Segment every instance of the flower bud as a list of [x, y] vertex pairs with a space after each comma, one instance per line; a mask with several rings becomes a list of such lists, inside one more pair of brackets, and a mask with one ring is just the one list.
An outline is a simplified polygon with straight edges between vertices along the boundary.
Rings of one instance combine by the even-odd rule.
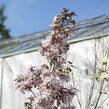
[[108, 61], [106, 57], [102, 59], [101, 62], [103, 65], [106, 65]]
[[64, 29], [65, 33], [69, 33], [70, 31], [70, 29], [66, 28]]

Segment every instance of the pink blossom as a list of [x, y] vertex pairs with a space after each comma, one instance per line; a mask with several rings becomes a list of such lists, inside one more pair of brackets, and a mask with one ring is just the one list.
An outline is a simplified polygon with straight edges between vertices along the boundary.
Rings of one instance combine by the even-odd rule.
[[42, 46], [41, 53], [42, 55], [46, 56], [50, 56], [54, 55], [59, 54], [59, 50], [56, 45], [50, 44], [47, 46]]
[[51, 75], [51, 73], [49, 68], [45, 63], [43, 66], [42, 64], [40, 71], [41, 69], [41, 76], [44, 78], [48, 76], [49, 78]]
[[53, 103], [53, 101], [49, 99], [45, 98], [44, 98], [40, 100], [38, 104], [39, 104], [40, 107], [42, 107], [42, 109], [52, 109], [53, 105], [52, 107]]
[[75, 109], [75, 107], [73, 106], [65, 106], [67, 107], [63, 106], [59, 108], [62, 109]]
[[15, 84], [17, 89], [19, 89], [22, 93], [26, 93], [24, 92], [27, 91], [31, 90], [32, 86], [29, 84], [28, 83], [26, 80], [28, 80], [23, 76], [25, 75], [20, 75], [16, 78], [18, 79], [15, 79]]
[[30, 84], [32, 86], [36, 87], [42, 83], [43, 81], [40, 75], [41, 75], [41, 70], [36, 68], [37, 67], [32, 67], [28, 70], [27, 75], [25, 75], [27, 79], [28, 84]]
[[[27, 91], [31, 92], [32, 95], [29, 97], [28, 96], [29, 100], [28, 102], [25, 102], [26, 106], [26, 108], [33, 109], [74, 109], [74, 106], [72, 105], [66, 106], [66, 104], [71, 104], [71, 102], [76, 92], [73, 88], [68, 88], [64, 87], [62, 83], [67, 82], [71, 79], [69, 73], [70, 75], [70, 70], [66, 70], [67, 67], [68, 69], [67, 60], [67, 52], [69, 49], [69, 45], [66, 40], [67, 36], [68, 37], [70, 30], [69, 24], [71, 21], [72, 14], [67, 10], [69, 9], [64, 8], [60, 15], [56, 16], [53, 21], [52, 26], [51, 24], [52, 30], [51, 35], [48, 37], [42, 42], [40, 52], [42, 56], [46, 56], [46, 57], [48, 61], [48, 65], [44, 64], [39, 68], [38, 68], [35, 66], [30, 67], [28, 71], [24, 75], [20, 75], [15, 79], [15, 83], [17, 88], [20, 89], [21, 92], [26, 93]], [[37, 90], [38, 94], [37, 96], [35, 92]], [[63, 102], [63, 106], [61, 105]]]

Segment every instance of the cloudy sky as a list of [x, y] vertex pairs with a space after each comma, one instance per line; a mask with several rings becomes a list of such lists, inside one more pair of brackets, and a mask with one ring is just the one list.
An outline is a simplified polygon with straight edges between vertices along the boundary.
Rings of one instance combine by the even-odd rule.
[[88, 19], [101, 15], [105, 14], [109, 14], [109, 0], [0, 0], [0, 5], [4, 4], [6, 5], [6, 9], [5, 13], [8, 17], [7, 21], [6, 22], [7, 27], [11, 30], [11, 35], [14, 37], [19, 37], [23, 35], [32, 33], [48, 29], [49, 27], [49, 25], [52, 20], [53, 16], [57, 15], [62, 9], [64, 7], [68, 8], [72, 11], [73, 10], [77, 13], [78, 17], [75, 17], [76, 21], [82, 20], [84, 19]]

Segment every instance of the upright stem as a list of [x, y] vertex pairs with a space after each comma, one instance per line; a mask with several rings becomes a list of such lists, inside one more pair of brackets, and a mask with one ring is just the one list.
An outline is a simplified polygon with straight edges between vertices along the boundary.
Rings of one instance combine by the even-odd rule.
[[104, 86], [104, 81], [105, 80], [101, 81], [100, 89], [98, 97], [94, 108], [92, 109], [97, 109], [98, 105], [99, 102], [102, 94], [103, 84]]
[[[82, 107], [78, 94], [76, 94], [77, 98], [80, 108], [81, 109], [82, 109]], [[76, 87], [76, 86], [73, 73], [72, 74], [73, 81], [74, 87], [75, 89]]]
[[[90, 105], [93, 94], [93, 92], [95, 84], [95, 80], [93, 80], [91, 86], [90, 91], [89, 98], [86, 105], [85, 109], [90, 109]], [[97, 54], [96, 45], [96, 41], [95, 39], [94, 46], [94, 59], [95, 57], [94, 61], [94, 65], [93, 74], [97, 73], [96, 72], [97, 60]]]
[[90, 109], [90, 105], [93, 94], [93, 92], [95, 84], [95, 80], [94, 79], [91, 86], [89, 98], [85, 109]]

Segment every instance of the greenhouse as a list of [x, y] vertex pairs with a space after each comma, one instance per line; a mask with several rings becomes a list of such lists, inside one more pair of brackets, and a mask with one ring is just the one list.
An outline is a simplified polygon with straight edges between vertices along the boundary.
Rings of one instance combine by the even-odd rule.
[[[70, 49], [68, 53], [68, 57], [72, 62], [76, 68], [74, 70], [74, 81], [76, 86], [79, 91], [75, 97], [74, 98], [74, 103], [76, 107], [79, 107], [76, 109], [90, 109], [96, 109], [92, 107], [95, 101], [96, 102], [100, 97], [99, 103], [99, 107], [97, 108], [104, 109], [108, 109], [109, 107], [109, 73], [108, 75], [109, 67], [109, 62], [108, 64], [109, 58], [109, 16], [107, 15], [102, 15], [95, 18], [78, 22], [77, 22], [75, 26], [70, 25], [71, 28], [72, 26], [72, 34], [71, 32], [69, 39], [68, 37], [68, 41], [70, 44]], [[50, 29], [48, 30], [34, 33], [32, 34], [22, 36], [24, 37], [12, 39], [0, 41], [0, 94], [0, 109], [24, 109], [24, 102], [21, 102], [25, 99], [23, 94], [19, 93], [19, 92], [15, 87], [14, 80], [17, 74], [22, 73], [24, 73], [28, 67], [33, 66], [39, 66], [42, 64], [47, 62], [45, 57], [42, 57], [39, 53], [39, 49], [41, 41], [45, 39], [45, 37], [49, 35], [50, 33]], [[95, 75], [96, 74], [92, 74], [95, 68], [99, 73]], [[106, 67], [106, 71], [102, 71], [102, 68], [103, 69], [101, 64]], [[100, 81], [101, 80], [105, 80], [103, 85]], [[100, 91], [101, 87], [103, 87], [103, 88], [102, 92]], [[88, 105], [91, 104], [91, 106]]]

